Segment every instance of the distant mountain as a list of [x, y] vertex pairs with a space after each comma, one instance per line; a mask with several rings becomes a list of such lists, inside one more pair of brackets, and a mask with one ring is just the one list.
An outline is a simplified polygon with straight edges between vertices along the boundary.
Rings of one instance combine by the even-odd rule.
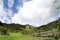
[[60, 29], [60, 19], [57, 20], [52, 22], [51, 22], [46, 25], [43, 25], [39, 27], [37, 27], [38, 30], [49, 31], [47, 30], [52, 30], [53, 28], [56, 29]]
[[45, 31], [47, 31], [52, 29], [53, 27], [55, 29], [60, 27], [60, 19], [57, 20], [52, 22], [47, 24], [48, 25], [43, 25], [39, 27], [35, 28], [32, 26], [28, 24], [26, 25], [14, 24], [15, 23], [9, 24], [8, 24], [0, 22], [0, 29], [1, 27], [1, 26], [8, 29], [15, 30], [20, 30], [21, 28], [21, 30], [26, 28], [33, 29], [36, 31], [42, 31], [40, 30]]
[[28, 24], [26, 25], [14, 24], [15, 23], [9, 24], [8, 24], [0, 22], [0, 28], [3, 27], [9, 29], [15, 30], [24, 29], [27, 27], [31, 29], [34, 27]]

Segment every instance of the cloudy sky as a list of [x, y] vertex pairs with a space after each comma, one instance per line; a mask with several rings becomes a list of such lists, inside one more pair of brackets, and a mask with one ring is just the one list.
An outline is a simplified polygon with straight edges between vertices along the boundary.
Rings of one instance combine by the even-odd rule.
[[60, 0], [57, 0], [55, 4], [52, 3], [56, 0], [0, 0], [0, 21], [2, 21], [4, 23], [9, 23], [7, 24], [12, 23], [17, 23], [25, 25], [25, 24], [29, 24], [35, 26], [39, 26], [44, 25], [50, 22], [57, 20], [60, 16], [60, 9], [57, 9], [58, 5], [60, 5]]

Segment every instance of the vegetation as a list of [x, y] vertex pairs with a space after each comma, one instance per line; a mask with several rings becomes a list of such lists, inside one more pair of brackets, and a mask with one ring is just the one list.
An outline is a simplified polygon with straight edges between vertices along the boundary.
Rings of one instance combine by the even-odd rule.
[[[50, 40], [50, 39], [53, 39], [54, 40], [55, 39], [55, 40], [59, 40], [60, 39], [60, 19], [56, 20], [56, 21], [47, 24], [47, 25], [42, 25], [42, 26], [35, 28], [32, 26], [28, 24], [27, 25], [14, 24], [13, 22], [12, 24], [6, 24], [6, 23], [2, 23], [2, 22], [0, 22], [0, 38], [1, 40], [4, 40], [4, 38], [7, 38], [6, 40], [8, 40], [9, 39], [9, 40], [17, 40], [17, 39], [19, 40], [19, 39], [21, 40], [21, 39], [23, 39], [23, 38], [27, 40], [29, 39], [29, 40], [34, 40], [35, 39], [35, 40], [40, 40], [43, 39], [43, 40]], [[45, 37], [46, 39], [44, 39]], [[48, 37], [49, 39], [47, 39]], [[16, 36], [16, 39], [15, 39]], [[17, 36], [17, 35], [19, 35]], [[27, 37], [25, 38], [25, 37]], [[53, 39], [53, 38], [55, 38]], [[22, 36], [21, 36], [22, 35]], [[31, 37], [30, 36], [31, 36]], [[10, 38], [10, 39], [9, 38]], [[33, 39], [32, 38], [33, 38]]]
[[8, 35], [0, 35], [0, 40], [54, 40], [54, 38], [44, 37], [29, 37], [25, 36], [20, 33], [10, 33], [9, 37]]

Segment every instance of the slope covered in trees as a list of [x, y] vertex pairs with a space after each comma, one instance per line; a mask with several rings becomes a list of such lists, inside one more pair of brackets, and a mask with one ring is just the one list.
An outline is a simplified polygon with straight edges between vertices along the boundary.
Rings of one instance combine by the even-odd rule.
[[20, 32], [24, 34], [25, 33], [26, 34], [39, 33], [47, 31], [54, 29], [58, 29], [60, 32], [60, 19], [57, 20], [52, 22], [47, 24], [48, 25], [43, 25], [39, 27], [35, 28], [32, 26], [27, 24], [27, 25], [13, 24], [15, 23], [9, 24], [8, 24], [0, 22], [0, 33], [2, 30], [2, 33], [5, 29], [6, 30], [10, 32]]
[[53, 28], [56, 29], [60, 29], [60, 19], [57, 20], [52, 22], [51, 22], [46, 25], [43, 25], [37, 28], [37, 29], [41, 30], [41, 29], [45, 31], [52, 30]]

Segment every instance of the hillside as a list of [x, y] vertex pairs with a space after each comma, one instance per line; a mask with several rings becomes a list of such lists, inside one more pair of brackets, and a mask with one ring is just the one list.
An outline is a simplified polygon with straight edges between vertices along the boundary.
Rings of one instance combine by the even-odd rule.
[[52, 30], [53, 28], [56, 29], [60, 29], [60, 19], [57, 20], [52, 22], [51, 22], [46, 25], [43, 25], [37, 28], [37, 29], [45, 31]]
[[10, 31], [8, 32], [22, 32], [24, 35], [24, 32], [27, 32], [25, 34], [29, 34], [30, 32], [33, 33], [38, 33], [48, 31], [54, 29], [58, 29], [59, 31], [60, 27], [59, 28], [60, 24], [60, 19], [57, 20], [52, 22], [47, 24], [48, 25], [43, 25], [39, 27], [35, 28], [32, 26], [28, 24], [26, 25], [14, 24], [15, 23], [9, 24], [8, 24], [0, 22], [0, 31], [5, 30], [9, 31], [8, 30]]
[[35, 28], [33, 26], [29, 25], [30, 24], [24, 25], [17, 24], [11, 23], [13, 24], [8, 24], [0, 22], [0, 29], [1, 27], [1, 26], [5, 28], [13, 30], [17, 29], [17, 30], [26, 28], [27, 25], [30, 27], [28, 28], [34, 28], [32, 29], [37, 30], [41, 31], [39, 30], [47, 31], [53, 29], [51, 28], [57, 29], [55, 28], [59, 28], [60, 24], [60, 19], [57, 20], [52, 22], [47, 24], [48, 25], [43, 25], [39, 27]]

